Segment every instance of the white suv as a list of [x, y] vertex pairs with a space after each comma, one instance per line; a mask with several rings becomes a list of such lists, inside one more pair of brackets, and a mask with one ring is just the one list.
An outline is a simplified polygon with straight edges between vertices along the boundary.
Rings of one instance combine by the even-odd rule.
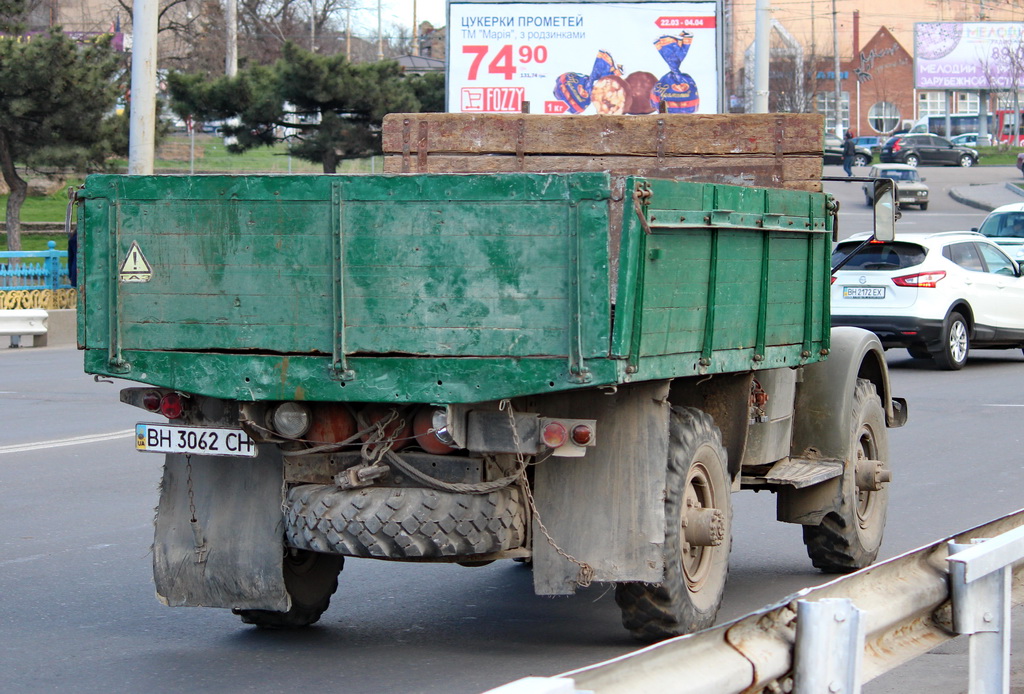
[[[907, 233], [890, 242], [872, 242], [863, 247], [834, 275], [831, 292], [832, 326], [858, 326], [876, 333], [884, 347], [905, 347], [914, 358], [933, 358], [940, 369], [955, 370], [964, 367], [970, 347], [999, 348], [1024, 348], [1024, 283], [1019, 266], [988, 238], [976, 232], [921, 233]], [[832, 267], [851, 254], [869, 235], [859, 234], [837, 244], [832, 257]]]
[[991, 239], [998, 244], [1019, 263], [1024, 261], [1024, 201], [1000, 206], [991, 211], [985, 218], [977, 231]]

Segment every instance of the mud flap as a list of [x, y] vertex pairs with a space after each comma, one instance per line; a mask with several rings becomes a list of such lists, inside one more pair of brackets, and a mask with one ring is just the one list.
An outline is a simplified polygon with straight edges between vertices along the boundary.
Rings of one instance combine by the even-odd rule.
[[166, 456], [159, 505], [156, 516], [153, 560], [157, 598], [168, 606], [197, 606], [288, 611], [290, 603], [283, 576], [283, 465], [277, 448], [263, 447], [256, 459], [170, 454]]

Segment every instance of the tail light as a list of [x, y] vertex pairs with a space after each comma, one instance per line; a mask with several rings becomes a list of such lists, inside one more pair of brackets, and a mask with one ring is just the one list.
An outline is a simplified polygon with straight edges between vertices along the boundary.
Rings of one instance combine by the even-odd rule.
[[543, 427], [541, 435], [541, 439], [546, 446], [553, 449], [557, 449], [564, 445], [568, 439], [568, 432], [565, 426], [559, 422], [550, 422]]
[[161, 394], [157, 391], [150, 391], [143, 394], [141, 402], [143, 408], [151, 412], [158, 412], [161, 408]]
[[591, 442], [594, 433], [593, 428], [586, 424], [580, 424], [573, 427], [571, 434], [572, 442], [579, 446], [586, 446]]
[[169, 419], [177, 419], [181, 417], [184, 411], [184, 407], [183, 400], [180, 394], [175, 392], [164, 394], [160, 401], [160, 412]]
[[898, 286], [904, 287], [923, 288], [935, 288], [940, 280], [944, 279], [946, 275], [946, 271], [936, 271], [932, 272], [919, 273], [893, 278], [893, 282]]

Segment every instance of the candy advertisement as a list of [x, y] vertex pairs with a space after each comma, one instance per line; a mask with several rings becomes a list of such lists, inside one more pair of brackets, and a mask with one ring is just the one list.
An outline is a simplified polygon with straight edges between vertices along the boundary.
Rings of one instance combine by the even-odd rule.
[[526, 101], [531, 113], [578, 115], [598, 114], [615, 115], [659, 113], [720, 113], [718, 22], [715, 2], [486, 3], [453, 1], [449, 2], [447, 101], [448, 112], [477, 113], [520, 113]]

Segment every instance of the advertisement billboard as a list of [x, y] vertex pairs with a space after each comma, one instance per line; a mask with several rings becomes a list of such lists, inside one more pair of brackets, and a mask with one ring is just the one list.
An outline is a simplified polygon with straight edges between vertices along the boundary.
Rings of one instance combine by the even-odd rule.
[[527, 101], [532, 113], [577, 115], [594, 113], [614, 115], [652, 113], [662, 109], [671, 113], [716, 113], [721, 111], [720, 23], [714, 2], [535, 2], [529, 3], [450, 0], [448, 8], [447, 111], [466, 113], [519, 113]]
[[914, 44], [915, 87], [919, 89], [981, 90], [986, 89], [1007, 89], [1024, 82], [1024, 23], [1002, 22], [924, 22], [915, 24]]

